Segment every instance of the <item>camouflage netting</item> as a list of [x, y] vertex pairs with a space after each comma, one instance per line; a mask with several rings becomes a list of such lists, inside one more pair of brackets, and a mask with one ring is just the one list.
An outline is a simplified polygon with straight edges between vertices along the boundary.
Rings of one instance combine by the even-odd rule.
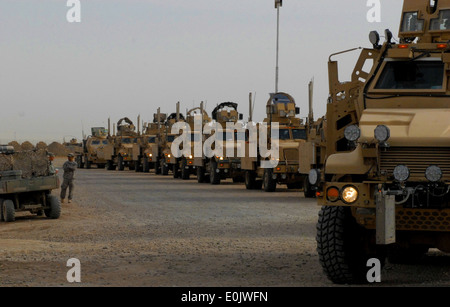
[[41, 149], [45, 150], [47, 149], [47, 145], [46, 143], [41, 141], [42, 142], [38, 142], [35, 147], [37, 150], [41, 150]]
[[14, 141], [13, 141], [9, 143], [8, 144], [8, 145], [13, 146], [15, 151], [22, 151], [22, 147], [21, 146], [18, 142]]
[[22, 150], [25, 151], [29, 151], [35, 149], [33, 145], [28, 141], [26, 141], [22, 143], [21, 146]]
[[48, 163], [47, 150], [42, 150], [23, 151], [17, 152], [11, 155], [0, 155], [0, 171], [17, 170], [22, 170], [22, 178], [28, 178], [35, 177], [44, 176], [48, 175]]
[[69, 150], [63, 145], [57, 142], [52, 142], [54, 143], [49, 144], [47, 148], [47, 150], [57, 156], [66, 156], [69, 152]]

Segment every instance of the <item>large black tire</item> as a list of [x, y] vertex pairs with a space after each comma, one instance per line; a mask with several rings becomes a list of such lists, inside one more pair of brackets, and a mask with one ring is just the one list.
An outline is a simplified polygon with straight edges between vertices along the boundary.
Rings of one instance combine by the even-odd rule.
[[246, 189], [247, 189], [251, 190], [256, 189], [256, 173], [253, 171], [249, 171], [248, 169], [245, 173], [245, 183]]
[[57, 219], [60, 217], [61, 211], [61, 204], [59, 198], [54, 195], [47, 195], [47, 206], [51, 207], [49, 209], [45, 209], [44, 212], [46, 216], [47, 217], [51, 219]]
[[90, 169], [91, 167], [91, 163], [87, 158], [85, 155], [85, 161], [84, 165], [85, 169]]
[[187, 164], [186, 158], [182, 160], [181, 171], [181, 178], [184, 180], [189, 180], [190, 178], [190, 172], [189, 168], [186, 168]]
[[124, 165], [123, 158], [122, 156], [118, 156], [118, 169], [119, 171], [123, 171], [125, 166]]
[[385, 252], [381, 250], [377, 250], [375, 243], [375, 232], [367, 230], [361, 226], [357, 224], [348, 207], [336, 206], [324, 206], [319, 213], [319, 217], [317, 227], [317, 235], [316, 237], [319, 260], [326, 275], [331, 281], [337, 284], [356, 284], [367, 283], [367, 273], [370, 268], [366, 266], [368, 259], [373, 258], [379, 259], [382, 266], [385, 264]]
[[173, 164], [172, 168], [173, 178], [176, 179], [180, 177], [180, 174], [178, 162], [174, 163], [176, 164]]
[[168, 165], [166, 164], [165, 159], [162, 159], [161, 162], [161, 174], [165, 176], [167, 176], [169, 171]]
[[150, 168], [150, 164], [147, 156], [144, 156], [143, 160], [143, 164], [142, 169], [143, 167], [143, 172], [149, 172]]
[[80, 155], [76, 157], [77, 167], [78, 168], [83, 168], [84, 164], [83, 166], [82, 159], [82, 155], [81, 157]]
[[4, 200], [2, 205], [3, 219], [6, 222], [11, 222], [15, 221], [15, 208], [14, 204], [12, 200]]
[[264, 191], [269, 192], [274, 192], [276, 189], [276, 185], [277, 183], [275, 179], [274, 180], [272, 176], [273, 174], [273, 170], [272, 168], [268, 168], [264, 170], [263, 181], [263, 185]]
[[116, 168], [111, 160], [108, 160], [106, 164], [106, 169], [109, 170], [115, 170]]
[[313, 190], [313, 188], [309, 182], [308, 176], [306, 176], [303, 181], [303, 186], [304, 194], [305, 198], [315, 198], [316, 196], [315, 190]]
[[220, 184], [220, 179], [221, 181], [220, 174], [216, 171], [218, 170], [217, 166], [217, 162], [215, 160], [211, 160], [210, 163], [210, 183], [214, 185], [216, 185]]
[[204, 167], [198, 166], [197, 169], [197, 182], [200, 183], [204, 183], [206, 182], [206, 178], [205, 171]]

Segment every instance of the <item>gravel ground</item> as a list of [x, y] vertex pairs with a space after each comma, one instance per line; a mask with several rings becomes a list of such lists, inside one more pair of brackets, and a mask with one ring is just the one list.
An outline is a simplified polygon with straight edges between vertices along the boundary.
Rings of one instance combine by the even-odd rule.
[[[63, 204], [61, 219], [52, 220], [27, 214], [18, 217], [15, 223], [0, 223], [0, 286], [149, 286], [216, 287], [248, 286], [289, 287], [334, 286], [323, 274], [317, 257], [315, 238], [315, 226], [319, 209], [314, 200], [305, 199], [302, 192], [280, 188], [277, 192], [248, 191], [243, 184], [234, 184], [229, 179], [219, 186], [197, 183], [195, 179], [185, 181], [167, 176], [159, 176], [128, 171], [120, 172], [93, 169], [89, 170], [79, 169], [77, 173], [75, 197], [73, 204]], [[388, 263], [382, 273], [382, 286], [450, 286], [450, 256], [433, 249], [420, 265], [394, 265]], [[81, 284], [69, 284], [66, 279], [68, 269], [66, 265], [68, 258], [78, 258], [81, 263]]]

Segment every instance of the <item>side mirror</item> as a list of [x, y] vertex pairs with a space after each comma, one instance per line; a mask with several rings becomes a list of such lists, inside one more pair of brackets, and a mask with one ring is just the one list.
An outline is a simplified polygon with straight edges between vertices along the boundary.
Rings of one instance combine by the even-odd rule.
[[295, 113], [296, 115], [300, 114], [300, 108], [299, 107], [295, 107]]

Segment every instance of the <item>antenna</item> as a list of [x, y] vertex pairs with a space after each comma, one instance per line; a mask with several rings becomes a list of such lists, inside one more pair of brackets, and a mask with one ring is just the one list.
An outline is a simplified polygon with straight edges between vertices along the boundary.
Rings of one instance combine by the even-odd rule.
[[313, 109], [313, 96], [314, 80], [314, 76], [311, 81], [310, 81], [308, 86], [309, 90], [309, 110], [308, 121], [310, 125], [312, 124], [314, 120]]

